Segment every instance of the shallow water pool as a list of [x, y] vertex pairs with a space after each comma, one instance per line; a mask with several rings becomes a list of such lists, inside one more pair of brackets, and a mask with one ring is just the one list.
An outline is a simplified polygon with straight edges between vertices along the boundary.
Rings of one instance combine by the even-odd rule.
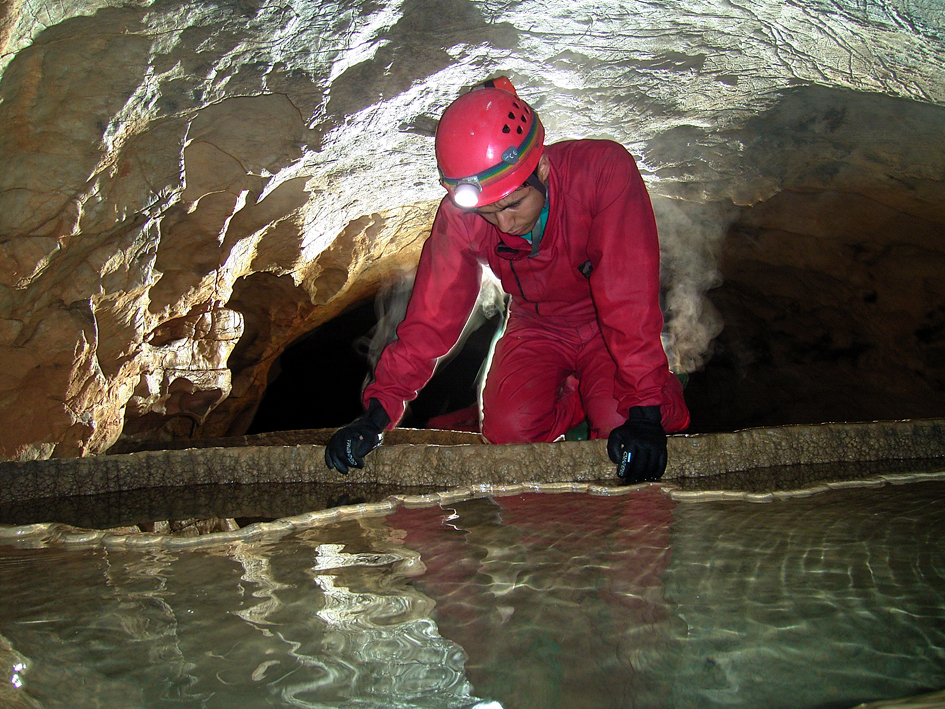
[[776, 502], [676, 502], [658, 485], [611, 497], [572, 493], [495, 496], [344, 521], [310, 529], [273, 541], [239, 541], [193, 550], [0, 546], [0, 667], [6, 680], [0, 689], [0, 707], [422, 707], [539, 708], [667, 707], [830, 708], [945, 689], [945, 481], [834, 491]]

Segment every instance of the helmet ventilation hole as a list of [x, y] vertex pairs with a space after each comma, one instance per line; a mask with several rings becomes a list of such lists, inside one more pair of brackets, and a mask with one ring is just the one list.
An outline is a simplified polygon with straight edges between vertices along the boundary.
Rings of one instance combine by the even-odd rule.
[[[514, 109], [508, 112], [507, 117], [514, 124], [519, 122], [523, 124], [527, 125], [529, 119], [530, 111], [529, 107], [516, 101], [512, 101], [511, 104]], [[507, 134], [512, 132], [512, 128], [509, 124], [505, 124], [502, 129], [502, 134]], [[520, 125], [516, 125], [515, 132], [519, 135], [524, 135], [524, 128]]]

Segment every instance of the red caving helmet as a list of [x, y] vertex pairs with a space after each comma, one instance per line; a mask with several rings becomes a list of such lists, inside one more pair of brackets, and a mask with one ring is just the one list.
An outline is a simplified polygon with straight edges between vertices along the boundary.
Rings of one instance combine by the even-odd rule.
[[494, 203], [521, 187], [536, 168], [543, 151], [544, 129], [537, 115], [516, 93], [510, 81], [504, 76], [475, 88], [454, 101], [444, 112], [436, 132], [435, 150], [441, 181], [457, 205], [467, 209]]

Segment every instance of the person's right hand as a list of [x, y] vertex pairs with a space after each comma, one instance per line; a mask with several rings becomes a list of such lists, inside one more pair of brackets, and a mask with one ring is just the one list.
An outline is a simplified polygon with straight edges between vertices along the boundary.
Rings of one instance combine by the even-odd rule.
[[364, 468], [364, 457], [381, 443], [384, 430], [390, 422], [389, 417], [377, 399], [372, 398], [369, 403], [368, 411], [349, 424], [341, 428], [332, 435], [325, 449], [325, 461], [329, 469], [334, 469], [343, 474], [347, 474], [350, 467]]

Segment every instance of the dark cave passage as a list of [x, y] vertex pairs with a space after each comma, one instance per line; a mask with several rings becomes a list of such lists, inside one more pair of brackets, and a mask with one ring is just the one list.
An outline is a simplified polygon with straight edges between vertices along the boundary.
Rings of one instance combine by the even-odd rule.
[[[369, 335], [377, 320], [373, 301], [369, 298], [289, 346], [280, 358], [279, 373], [268, 387], [247, 434], [304, 429], [331, 428], [346, 424], [363, 412], [359, 397], [371, 369], [359, 341]], [[400, 427], [425, 428], [430, 418], [460, 410], [475, 404], [478, 398], [477, 379], [499, 323], [497, 316], [472, 332], [460, 350], [440, 365], [429, 383], [409, 405]]]

